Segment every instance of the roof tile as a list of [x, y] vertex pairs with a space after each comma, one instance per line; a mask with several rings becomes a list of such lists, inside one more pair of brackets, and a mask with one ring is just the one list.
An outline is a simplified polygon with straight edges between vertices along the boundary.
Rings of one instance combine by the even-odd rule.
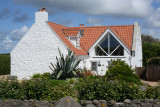
[[[132, 39], [133, 33], [134, 25], [129, 25], [113, 26], [102, 26], [86, 27], [68, 27], [51, 22], [48, 22], [48, 23], [50, 26], [57, 34], [66, 45], [71, 48], [71, 50], [75, 52], [75, 54], [80, 55], [88, 55], [87, 53], [88, 51], [91, 47], [96, 41], [104, 32], [108, 27], [128, 48], [129, 49], [131, 50], [132, 43]], [[80, 29], [84, 29], [84, 33], [83, 31], [84, 36], [81, 37], [80, 42], [80, 49], [75, 48], [72, 44], [67, 38], [66, 36], [77, 36], [78, 33]]]

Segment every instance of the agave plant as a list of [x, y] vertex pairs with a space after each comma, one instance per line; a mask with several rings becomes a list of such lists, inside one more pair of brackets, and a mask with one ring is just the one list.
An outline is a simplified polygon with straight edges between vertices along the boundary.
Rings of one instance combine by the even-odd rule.
[[52, 71], [53, 71], [52, 76], [54, 79], [65, 79], [75, 77], [77, 75], [77, 71], [78, 71], [77, 67], [81, 60], [77, 60], [76, 57], [76, 55], [69, 49], [71, 48], [66, 49], [68, 50], [68, 54], [64, 57], [64, 56], [60, 51], [59, 49], [58, 49], [60, 57], [58, 58], [57, 56], [56, 59], [57, 61], [55, 65], [54, 66], [52, 62], [51, 65], [52, 66], [49, 66]]

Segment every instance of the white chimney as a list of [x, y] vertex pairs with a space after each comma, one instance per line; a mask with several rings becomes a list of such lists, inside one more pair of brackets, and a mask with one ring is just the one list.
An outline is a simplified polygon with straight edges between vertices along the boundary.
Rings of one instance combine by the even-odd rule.
[[42, 10], [40, 9], [39, 8], [39, 12], [35, 12], [35, 23], [40, 24], [42, 24], [46, 22], [47, 20], [48, 22], [48, 12], [46, 12], [45, 8], [42, 8]]

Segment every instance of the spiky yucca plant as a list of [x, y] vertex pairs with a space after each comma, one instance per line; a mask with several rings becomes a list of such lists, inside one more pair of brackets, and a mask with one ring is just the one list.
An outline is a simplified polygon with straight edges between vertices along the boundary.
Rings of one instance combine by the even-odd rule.
[[60, 57], [58, 58], [57, 56], [56, 59], [57, 61], [55, 65], [54, 66], [52, 62], [51, 65], [52, 66], [49, 66], [52, 71], [53, 71], [52, 76], [54, 79], [65, 79], [75, 77], [77, 74], [78, 69], [76, 68], [80, 62], [82, 60], [78, 60], [77, 61], [76, 56], [70, 49], [69, 47], [68, 49], [68, 53], [64, 58], [64, 56], [60, 51], [59, 49], [58, 49]]

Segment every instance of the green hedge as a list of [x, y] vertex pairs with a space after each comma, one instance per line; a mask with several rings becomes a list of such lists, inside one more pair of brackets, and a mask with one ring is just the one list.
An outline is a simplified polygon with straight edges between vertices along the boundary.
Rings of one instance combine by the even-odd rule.
[[[20, 83], [17, 81], [0, 81], [0, 99], [22, 99], [20, 100], [30, 99], [43, 100], [54, 101], [66, 96], [70, 96], [77, 100], [95, 100], [93, 99], [102, 100], [107, 100], [124, 101], [124, 99], [152, 99], [150, 98], [156, 99], [160, 99], [160, 85], [156, 87], [143, 86], [144, 88], [143, 87], [142, 89], [142, 85], [138, 85], [134, 83], [128, 82], [123, 82], [115, 80], [108, 81], [105, 77], [95, 77], [91, 76], [93, 77], [87, 77], [78, 79], [76, 80], [78, 81], [73, 84], [71, 84], [65, 80], [56, 80], [52, 80], [52, 83], [51, 80], [27, 80], [23, 81]], [[56, 82], [59, 81], [57, 85], [53, 83]], [[65, 83], [65, 84], [62, 83], [66, 82]]]
[[133, 83], [124, 82], [112, 81], [106, 82], [96, 81], [94, 82], [90, 82], [86, 84], [84, 84], [80, 87], [78, 88], [79, 92], [79, 99], [88, 100], [95, 100], [93, 99], [102, 100], [100, 99], [107, 100], [124, 101], [124, 99], [139, 99], [144, 98], [144, 94], [142, 93], [141, 92], [139, 86]]
[[95, 100], [93, 99], [102, 100], [114, 100], [120, 102], [125, 100], [123, 99], [156, 99], [160, 99], [160, 83], [159, 86], [154, 87], [143, 85], [139, 85], [134, 83], [115, 80], [108, 80], [104, 77], [98, 78], [90, 77], [86, 77], [88, 78], [81, 79], [77, 84], [78, 86], [76, 87], [79, 93], [78, 99], [81, 100]]
[[36, 80], [24, 80], [26, 81], [22, 81], [22, 83], [20, 83], [17, 81], [0, 81], [0, 99], [19, 99], [23, 100], [27, 99], [27, 100], [31, 99], [42, 100], [46, 100], [50, 101], [57, 100], [61, 98], [66, 96], [70, 96], [74, 98], [76, 98], [75, 95], [73, 87], [72, 87], [68, 84], [64, 85], [60, 85], [56, 86], [51, 85], [50, 81], [46, 80], [34, 81]]
[[8, 54], [0, 54], [0, 75], [6, 75], [10, 74], [10, 55]]

